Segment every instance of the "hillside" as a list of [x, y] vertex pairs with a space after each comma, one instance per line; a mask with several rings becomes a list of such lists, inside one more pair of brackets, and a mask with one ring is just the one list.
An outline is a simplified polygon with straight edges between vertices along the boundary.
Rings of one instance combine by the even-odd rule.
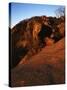
[[[22, 57], [23, 59], [27, 53], [31, 58], [31, 56], [36, 54], [40, 51], [41, 51], [42, 48], [48, 45], [53, 45], [51, 44], [55, 43], [64, 37], [65, 33], [65, 31], [64, 24], [65, 24], [63, 20], [59, 19], [51, 17], [41, 16], [40, 17], [39, 16], [33, 17], [29, 19], [24, 20], [20, 22], [11, 29], [11, 59], [12, 57], [11, 62], [11, 68], [15, 67], [20, 61]], [[62, 21], [60, 23], [60, 20]]]
[[65, 65], [64, 56], [65, 52], [64, 54], [64, 47], [65, 49], [64, 44], [64, 39], [61, 40], [57, 43], [51, 46], [48, 46], [42, 49], [42, 51], [36, 55], [34, 55], [34, 56], [30, 58], [31, 59], [20, 64], [11, 71], [12, 72], [11, 77], [12, 86], [18, 86], [33, 85], [43, 85], [48, 84], [46, 85], [55, 84], [63, 84], [65, 81], [65, 75], [63, 74], [65, 74], [64, 70], [65, 72], [65, 68], [64, 63]]
[[10, 80], [11, 86], [19, 86], [36, 85], [44, 85], [57, 84], [61, 84], [65, 83], [65, 23], [64, 19], [60, 18], [43, 16], [37, 16], [27, 19], [24, 20], [15, 25], [11, 30], [10, 28], [10, 33], [11, 37], [10, 44], [11, 44], [10, 49], [11, 53], [10, 57], [11, 59], [10, 64], [11, 82]]

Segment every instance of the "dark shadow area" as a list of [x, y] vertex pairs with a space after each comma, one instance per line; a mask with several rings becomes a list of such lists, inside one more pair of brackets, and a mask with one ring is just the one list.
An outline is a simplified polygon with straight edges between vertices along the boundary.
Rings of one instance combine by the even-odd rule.
[[54, 33], [54, 37], [52, 39], [56, 40], [54, 41], [56, 42], [63, 38], [61, 34], [58, 29], [57, 27]]
[[11, 68], [14, 68], [20, 61], [27, 53], [29, 51], [25, 48], [19, 47], [20, 48], [15, 48], [12, 52], [12, 58], [11, 62], [12, 60], [11, 65], [12, 65]]
[[42, 25], [41, 30], [38, 35], [40, 42], [40, 43], [43, 48], [43, 44], [45, 44], [46, 46], [45, 39], [47, 37], [49, 37], [49, 39], [52, 33], [52, 28], [48, 27], [50, 26]]

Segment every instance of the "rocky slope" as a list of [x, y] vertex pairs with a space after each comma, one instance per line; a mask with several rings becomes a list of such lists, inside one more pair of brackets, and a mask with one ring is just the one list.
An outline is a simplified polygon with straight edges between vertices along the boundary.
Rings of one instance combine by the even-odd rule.
[[57, 43], [51, 46], [48, 46], [42, 49], [42, 51], [36, 55], [32, 56], [27, 62], [27, 60], [23, 62], [23, 61], [22, 59], [22, 63], [18, 65], [13, 70], [12, 68], [11, 75], [11, 80], [12, 78], [11, 83], [12, 81], [11, 85], [14, 86], [20, 86], [35, 85], [43, 85], [58, 84], [63, 84], [65, 81], [65, 59], [64, 57], [65, 53], [64, 51], [65, 47], [64, 43], [64, 39], [61, 40]]
[[11, 57], [10, 64], [10, 75], [11, 73], [10, 79], [11, 77], [10, 82], [11, 86], [19, 86], [36, 85], [40, 85], [59, 84], [63, 84], [65, 81], [65, 38], [65, 24], [64, 19], [62, 20], [61, 18], [51, 17], [41, 16], [37, 16], [29, 19], [24, 20], [20, 22], [16, 25], [10, 30], [10, 36], [11, 34], [10, 42], [11, 46], [10, 47], [10, 59]]
[[33, 17], [29, 19], [24, 20], [20, 22], [11, 29], [11, 59], [12, 57], [11, 62], [11, 68], [15, 67], [20, 61], [22, 57], [23, 59], [25, 55], [28, 54], [29, 56], [30, 57], [35, 54], [39, 52], [39, 50], [40, 52], [42, 48], [48, 45], [55, 43], [60, 40], [60, 39], [64, 37], [64, 30], [65, 32], [64, 27], [64, 21], [61, 20], [56, 18], [43, 16], [40, 17], [36, 16], [37, 17]]

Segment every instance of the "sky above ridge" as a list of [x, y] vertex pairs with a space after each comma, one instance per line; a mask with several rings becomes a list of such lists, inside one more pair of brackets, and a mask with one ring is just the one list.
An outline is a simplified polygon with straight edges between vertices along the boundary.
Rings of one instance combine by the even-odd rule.
[[44, 15], [49, 16], [54, 16], [52, 17], [56, 16], [56, 15], [55, 11], [60, 7], [61, 8], [65, 6], [56, 5], [52, 5], [40, 4], [30, 4], [26, 3], [28, 4], [24, 3], [13, 3], [9, 4], [9, 20], [11, 18], [10, 22], [11, 21], [10, 25], [11, 24], [10, 26], [11, 28], [21, 21], [22, 20], [33, 17], [34, 16], [40, 16]]

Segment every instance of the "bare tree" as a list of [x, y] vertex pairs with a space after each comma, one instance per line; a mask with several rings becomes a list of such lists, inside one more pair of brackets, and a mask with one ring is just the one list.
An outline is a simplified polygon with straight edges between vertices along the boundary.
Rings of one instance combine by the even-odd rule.
[[54, 12], [56, 13], [56, 17], [60, 18], [61, 17], [63, 16], [64, 18], [65, 14], [65, 8], [64, 7], [60, 7]]

